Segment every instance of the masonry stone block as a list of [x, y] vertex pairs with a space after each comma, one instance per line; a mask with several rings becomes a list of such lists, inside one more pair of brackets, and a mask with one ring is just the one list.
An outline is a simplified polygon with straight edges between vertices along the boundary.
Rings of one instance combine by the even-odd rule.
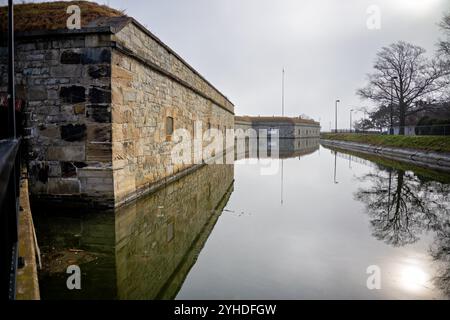
[[86, 108], [84, 104], [77, 104], [73, 106], [73, 111], [75, 115], [81, 115], [86, 113]]
[[89, 102], [98, 104], [99, 103], [111, 103], [111, 89], [108, 87], [91, 87], [89, 91]]
[[87, 118], [91, 119], [96, 122], [103, 123], [111, 123], [111, 109], [109, 106], [101, 105], [88, 105], [87, 110]]
[[50, 69], [50, 73], [52, 77], [58, 78], [63, 77], [77, 78], [81, 77], [83, 69], [81, 65], [77, 65], [73, 64], [69, 65], [70, 64], [60, 64], [58, 65], [52, 66]]
[[83, 53], [82, 55], [81, 62], [84, 64], [95, 64], [110, 63], [111, 61], [111, 51], [110, 49], [98, 48], [86, 48]]
[[81, 184], [80, 186], [80, 181], [77, 179], [66, 179], [54, 178], [50, 178], [48, 182], [48, 192], [52, 194], [61, 195], [73, 195], [80, 194]]
[[86, 150], [85, 145], [66, 145], [64, 146], [51, 146], [47, 148], [46, 157], [47, 160], [64, 161], [77, 161], [82, 162], [86, 160]]
[[60, 58], [61, 64], [80, 64], [81, 62], [81, 53], [71, 50], [66, 50], [61, 53], [61, 60]]
[[111, 142], [88, 142], [86, 146], [86, 160], [89, 161], [112, 162], [112, 146]]
[[28, 91], [28, 100], [34, 101], [45, 100], [47, 99], [47, 90], [45, 86], [32, 86]]
[[85, 91], [86, 91], [85, 87], [81, 86], [73, 85], [74, 86], [66, 87], [62, 87], [60, 90], [60, 98], [61, 98], [63, 102], [70, 103], [78, 103], [86, 101], [86, 95]]
[[84, 124], [67, 124], [69, 125], [65, 125], [61, 126], [61, 138], [66, 141], [72, 142], [77, 141], [81, 141], [85, 140], [86, 136], [86, 125]]
[[91, 78], [96, 79], [107, 77], [110, 77], [111, 75], [111, 69], [109, 65], [90, 65], [88, 68], [88, 73]]

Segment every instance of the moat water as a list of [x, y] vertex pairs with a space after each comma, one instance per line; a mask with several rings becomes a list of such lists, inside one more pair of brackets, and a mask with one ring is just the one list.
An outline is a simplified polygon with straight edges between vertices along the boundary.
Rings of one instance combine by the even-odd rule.
[[[318, 140], [308, 140], [292, 146], [282, 146], [279, 159], [237, 160], [234, 165], [208, 165], [155, 193], [115, 211], [67, 213], [55, 210], [36, 213], [35, 222], [39, 242], [43, 256], [43, 269], [40, 273], [41, 298], [46, 299], [448, 299], [450, 295], [450, 175], [371, 156], [350, 154], [321, 147]], [[65, 272], [69, 265], [79, 265], [81, 272], [81, 290], [68, 290], [66, 283], [69, 274]], [[279, 168], [274, 175], [261, 175], [261, 168], [269, 163]]]

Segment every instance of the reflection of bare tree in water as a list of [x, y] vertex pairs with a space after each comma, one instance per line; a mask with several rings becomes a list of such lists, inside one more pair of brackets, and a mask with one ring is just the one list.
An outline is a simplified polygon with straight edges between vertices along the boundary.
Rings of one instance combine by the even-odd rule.
[[431, 247], [430, 250], [432, 256], [436, 261], [440, 262], [438, 267], [437, 274], [435, 277], [435, 283], [437, 287], [443, 291], [446, 295], [450, 297], [450, 224], [448, 220], [442, 230], [438, 231], [435, 241]]
[[370, 186], [366, 188], [360, 188], [355, 195], [356, 199], [366, 204], [372, 230], [374, 237], [396, 247], [414, 243], [418, 240], [423, 232], [432, 231], [437, 235], [430, 251], [432, 256], [442, 267], [436, 279], [437, 286], [450, 296], [450, 207], [449, 198], [450, 186], [434, 181], [430, 181], [416, 175], [409, 171], [381, 168], [358, 179], [362, 182], [369, 182]]

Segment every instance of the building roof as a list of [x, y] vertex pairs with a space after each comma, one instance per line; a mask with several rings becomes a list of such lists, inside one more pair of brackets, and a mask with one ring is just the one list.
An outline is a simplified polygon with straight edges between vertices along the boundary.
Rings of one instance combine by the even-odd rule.
[[[57, 1], [53, 2], [35, 3], [14, 4], [14, 16], [15, 32], [21, 32], [41, 30], [52, 30], [65, 29], [68, 17], [67, 8], [71, 5], [76, 5], [80, 7], [81, 13], [81, 25], [85, 26], [100, 18], [111, 17], [126, 17], [125, 13], [103, 5], [100, 5], [94, 2], [82, 1]], [[7, 7], [4, 6], [0, 8], [0, 28], [2, 32], [6, 32], [8, 20], [7, 17]]]
[[271, 116], [235, 116], [235, 121], [240, 121], [244, 122], [257, 123], [269, 122], [273, 123], [275, 122], [282, 123], [303, 124], [320, 125], [320, 123], [313, 120], [301, 118], [302, 117], [291, 117]]

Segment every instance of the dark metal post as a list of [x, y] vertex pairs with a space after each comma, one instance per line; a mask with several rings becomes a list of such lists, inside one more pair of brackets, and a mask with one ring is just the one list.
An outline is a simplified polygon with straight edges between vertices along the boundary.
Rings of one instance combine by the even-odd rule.
[[336, 100], [335, 103], [335, 133], [339, 132], [338, 131], [337, 128], [337, 112], [338, 104], [340, 101], [341, 100]]
[[[14, 163], [9, 177], [8, 188], [8, 192], [6, 199], [2, 205], [2, 214], [6, 220], [6, 226], [7, 242], [10, 256], [6, 258], [9, 263], [8, 274], [9, 272], [9, 290], [8, 295], [9, 299], [15, 299], [16, 295], [16, 277], [18, 250], [18, 217], [19, 207], [20, 163], [19, 156], [20, 152], [16, 149], [14, 156]], [[8, 0], [8, 111], [7, 124], [8, 138], [12, 140], [18, 147], [17, 135], [15, 107], [15, 70], [14, 65], [15, 61], [14, 57], [15, 53], [14, 32], [14, 5], [13, 0]]]
[[8, 119], [7, 123], [8, 129], [8, 135], [12, 138], [16, 138], [16, 130], [15, 107], [15, 88], [14, 53], [14, 17], [13, 0], [8, 0]]

